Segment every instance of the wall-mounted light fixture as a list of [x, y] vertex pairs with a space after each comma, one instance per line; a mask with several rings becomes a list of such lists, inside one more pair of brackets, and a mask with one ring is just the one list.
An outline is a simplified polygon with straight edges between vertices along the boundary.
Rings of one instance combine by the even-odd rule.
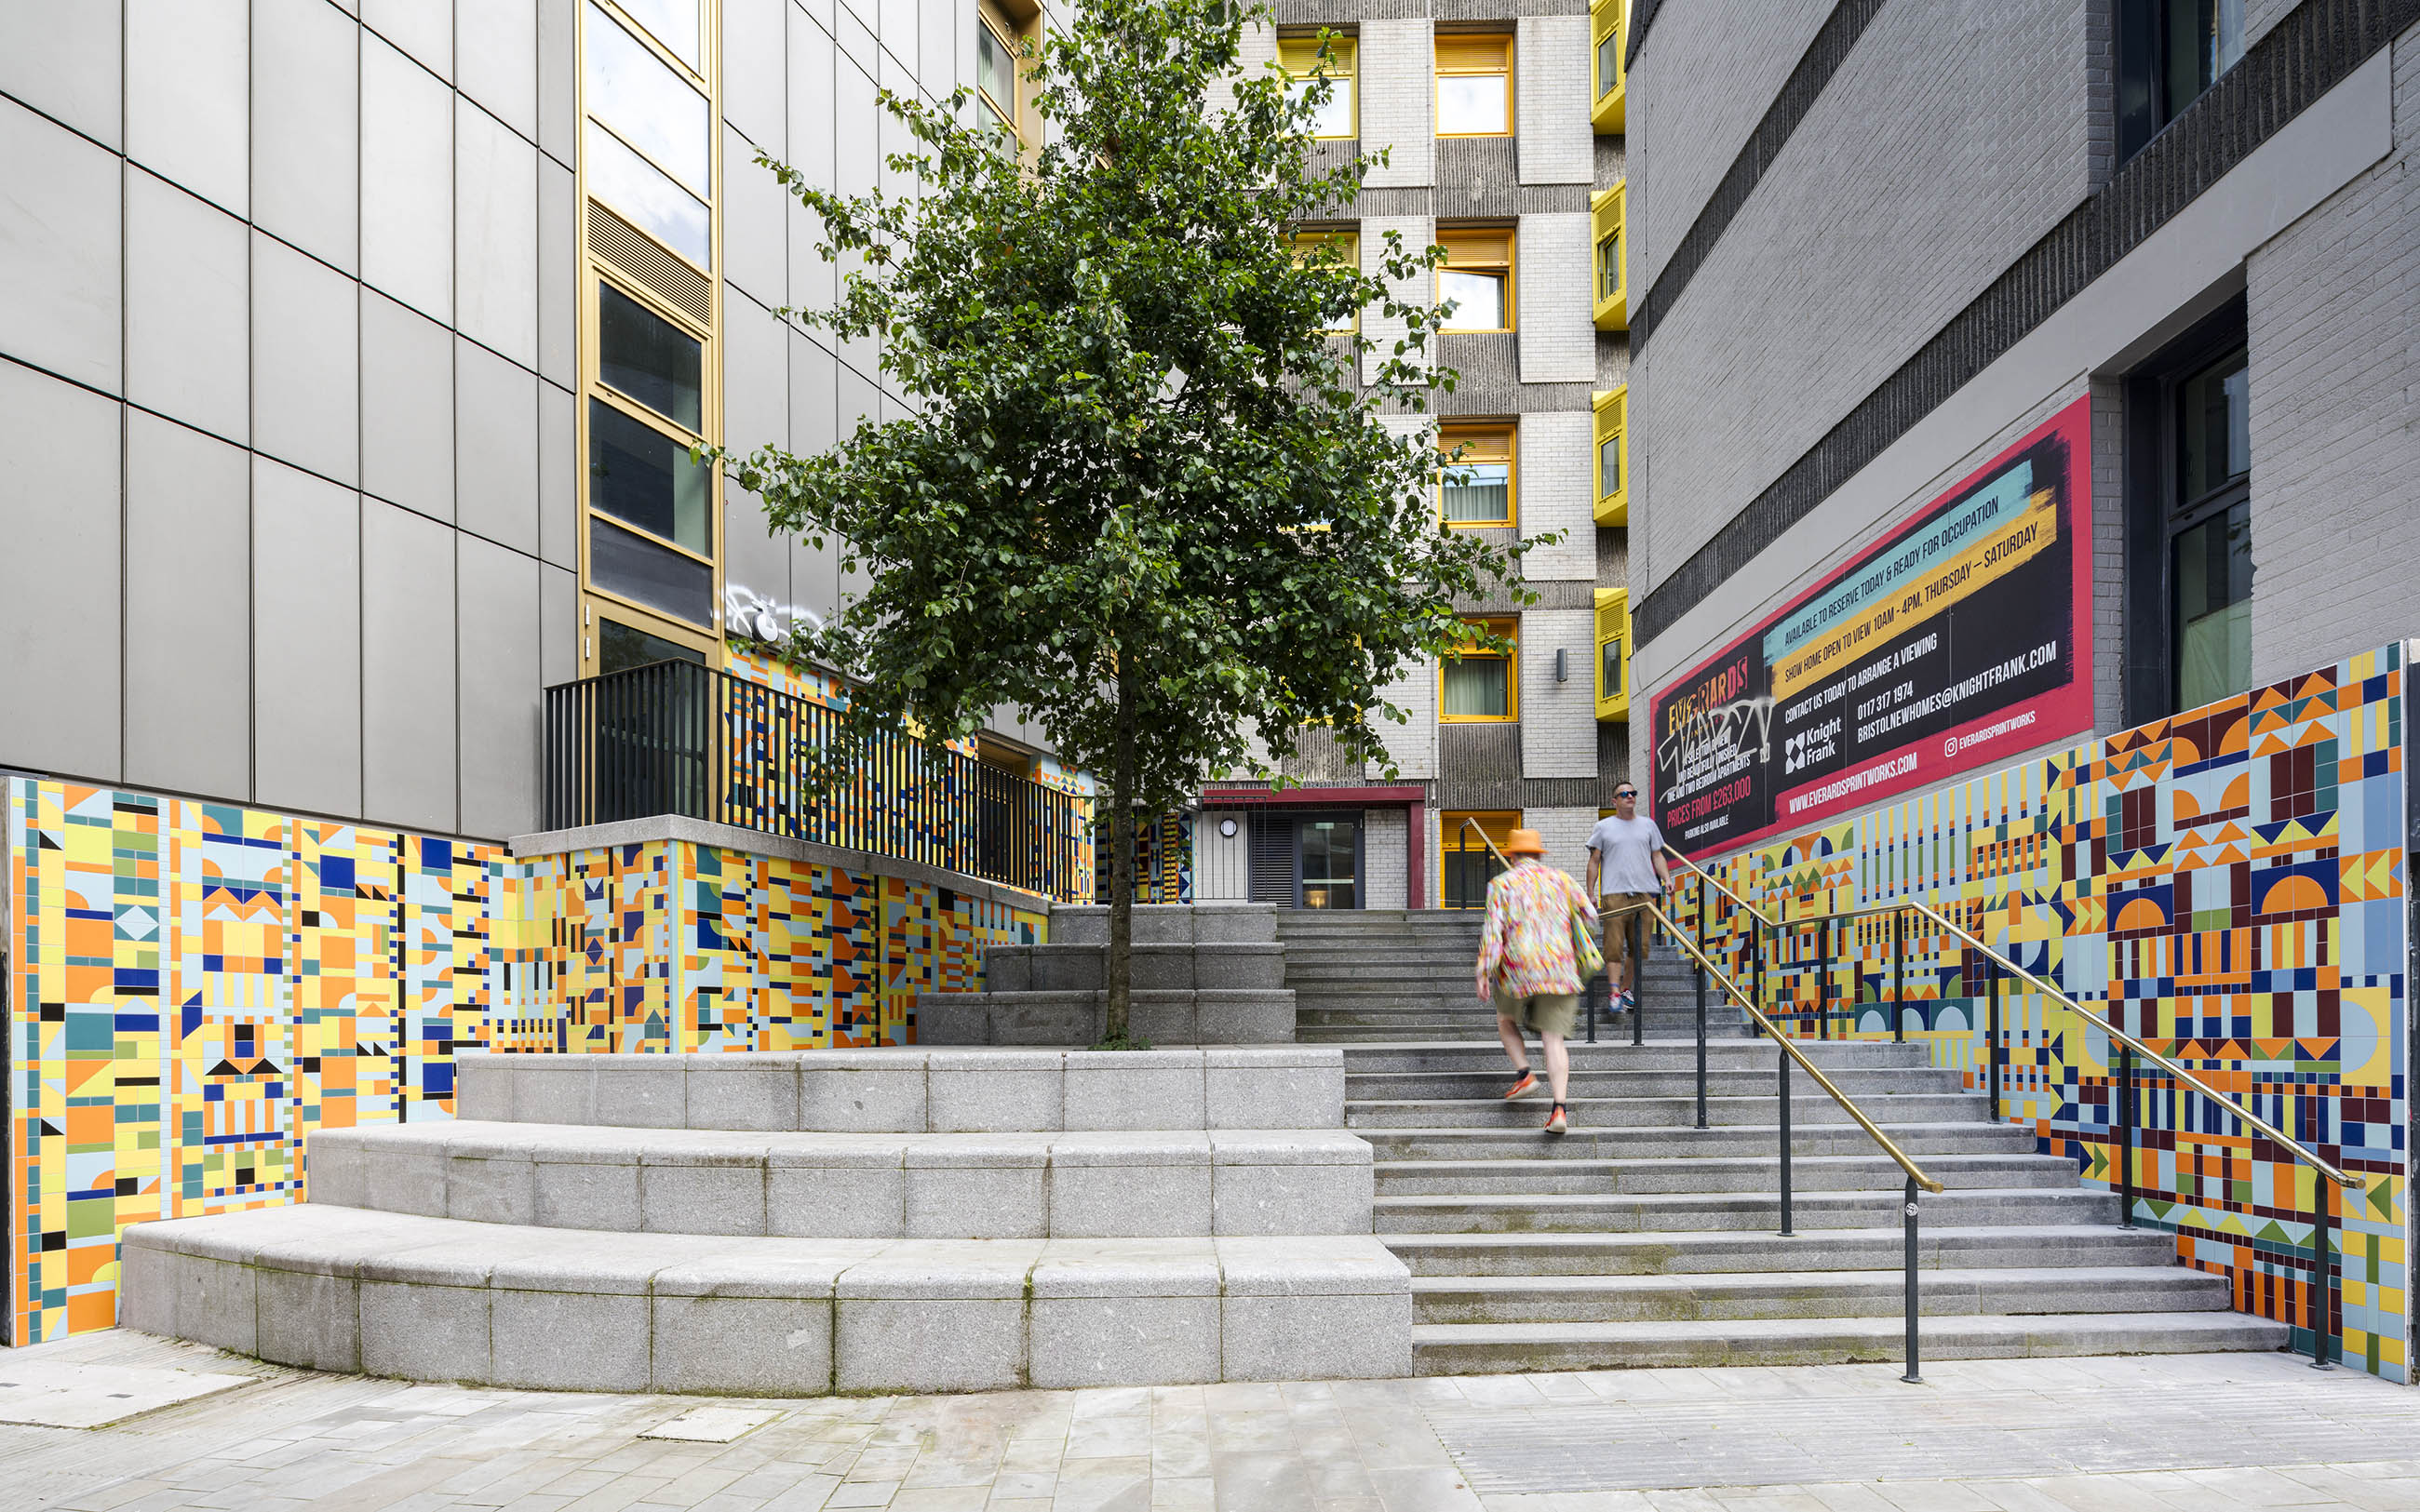
[[1566, 648], [1558, 648], [1555, 653], [1554, 663], [1554, 679], [1559, 683], [1568, 681], [1568, 653]]
[[1218, 832], [1222, 837], [1231, 838], [1236, 834], [1238, 827], [1237, 823], [1233, 817], [1220, 819], [1218, 826]]

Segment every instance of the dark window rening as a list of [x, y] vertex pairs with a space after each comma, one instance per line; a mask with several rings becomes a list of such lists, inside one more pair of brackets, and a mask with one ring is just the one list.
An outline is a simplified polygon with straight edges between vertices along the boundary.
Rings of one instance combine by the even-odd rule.
[[2137, 152], [2244, 56], [2245, 0], [2118, 0], [2117, 8], [2118, 136], [2120, 162]]
[[2128, 378], [2126, 390], [2126, 590], [2125, 718], [2134, 724], [2213, 702], [2251, 687], [2250, 597], [2254, 571], [2249, 440], [2251, 409], [2245, 305], [2239, 299], [2157, 354]]

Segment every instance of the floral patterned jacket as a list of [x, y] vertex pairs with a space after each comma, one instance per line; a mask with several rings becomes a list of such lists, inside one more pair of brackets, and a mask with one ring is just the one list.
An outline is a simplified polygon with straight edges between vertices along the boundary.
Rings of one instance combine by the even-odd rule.
[[1486, 898], [1486, 917], [1476, 973], [1477, 994], [1489, 1001], [1499, 992], [1510, 997], [1576, 994], [1584, 989], [1575, 952], [1571, 918], [1576, 913], [1593, 927], [1597, 912], [1578, 883], [1562, 871], [1541, 862], [1521, 863], [1489, 882]]

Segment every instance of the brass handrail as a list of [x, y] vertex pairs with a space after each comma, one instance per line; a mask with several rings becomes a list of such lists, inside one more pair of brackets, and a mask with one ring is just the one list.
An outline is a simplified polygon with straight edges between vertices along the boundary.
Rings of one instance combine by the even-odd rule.
[[1956, 936], [2047, 997], [2055, 998], [2087, 1023], [2230, 1111], [2237, 1118], [2287, 1149], [2341, 1187], [2359, 1190], [2364, 1184], [2359, 1177], [2345, 1172], [2166, 1057], [2154, 1050], [2004, 956], [1993, 947], [1929, 904], [1912, 901], [1902, 904]]
[[2365, 1184], [2357, 1175], [2347, 1173], [2186, 1069], [2022, 966], [1930, 904], [1915, 900], [1874, 904], [1792, 920], [1789, 926], [1776, 925], [1685, 857], [1680, 859], [1739, 905], [1775, 929], [1812, 926], [1911, 911], [1967, 944], [2035, 991], [2060, 1003], [2078, 1017], [2227, 1110], [2234, 1117], [2284, 1148], [2340, 1187], [2360, 1190]]
[[1711, 959], [1687, 938], [1659, 908], [1650, 903], [1642, 906], [1662, 924], [1668, 938], [1685, 951], [1731, 999], [1738, 1003], [1800, 1068], [1807, 1072], [1917, 1185], [1930, 1192], [1942, 1193], [1945, 1184], [1927, 1174], [1802, 1052]]
[[1737, 906], [1755, 917], [1769, 930], [1777, 931], [1784, 926], [1741, 897], [1701, 867], [1668, 844], [1663, 847], [1666, 855], [1698, 875]]
[[1475, 830], [1488, 850], [1508, 872], [1512, 869], [1512, 864], [1507, 856], [1497, 847], [1482, 827], [1479, 826], [1476, 820], [1466, 816], [1459, 829]]

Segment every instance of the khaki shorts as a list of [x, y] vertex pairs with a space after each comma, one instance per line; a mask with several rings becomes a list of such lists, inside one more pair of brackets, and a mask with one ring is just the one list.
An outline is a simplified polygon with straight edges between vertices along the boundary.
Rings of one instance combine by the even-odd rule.
[[1579, 997], [1574, 994], [1538, 995], [1524, 998], [1509, 996], [1498, 992], [1493, 999], [1497, 1016], [1541, 1034], [1569, 1039], [1576, 1020]]
[[1600, 922], [1605, 935], [1604, 952], [1609, 964], [1628, 960], [1632, 918], [1637, 918], [1642, 941], [1653, 923], [1637, 905], [1657, 903], [1658, 895], [1651, 893], [1609, 893], [1602, 896], [1599, 903]]

